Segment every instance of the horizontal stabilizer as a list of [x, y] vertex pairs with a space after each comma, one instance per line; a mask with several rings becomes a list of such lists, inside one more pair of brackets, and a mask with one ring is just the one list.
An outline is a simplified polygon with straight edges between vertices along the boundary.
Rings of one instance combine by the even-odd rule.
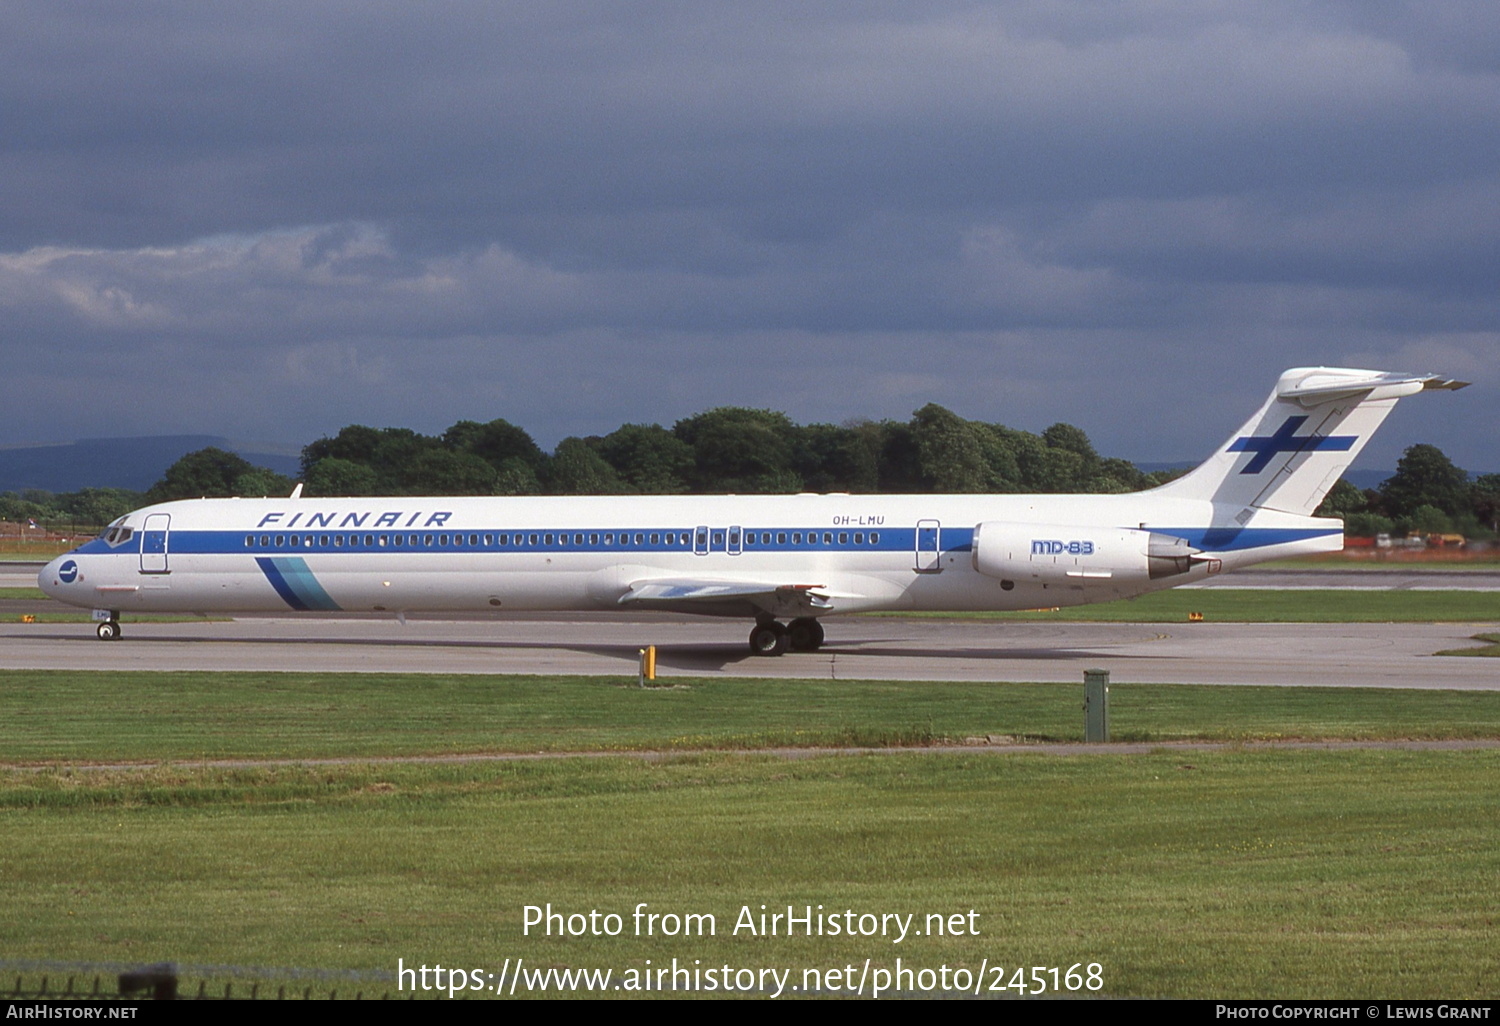
[[1154, 495], [1213, 502], [1219, 516], [1243, 524], [1258, 508], [1304, 516], [1311, 515], [1399, 399], [1428, 390], [1457, 390], [1468, 383], [1436, 375], [1418, 375], [1349, 368], [1306, 367], [1286, 371], [1263, 406], [1207, 460], [1190, 473], [1155, 490]]
[[1412, 395], [1425, 390], [1455, 390], [1465, 387], [1470, 383], [1434, 375], [1411, 376], [1398, 373], [1328, 368], [1317, 368], [1305, 376], [1289, 380], [1285, 377], [1278, 383], [1277, 398], [1294, 400], [1305, 407], [1357, 397], [1369, 400], [1394, 399]]

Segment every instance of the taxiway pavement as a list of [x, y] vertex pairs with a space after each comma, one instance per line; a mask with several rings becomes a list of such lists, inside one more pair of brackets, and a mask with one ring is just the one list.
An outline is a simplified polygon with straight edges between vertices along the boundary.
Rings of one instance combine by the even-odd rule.
[[1469, 689], [1500, 690], [1500, 659], [1435, 656], [1439, 650], [1473, 647], [1472, 635], [1500, 630], [1500, 624], [1174, 624], [1052, 623], [862, 617], [827, 620], [828, 643], [819, 652], [751, 657], [744, 623], [647, 616], [535, 614], [495, 619], [439, 620], [246, 618], [232, 621], [168, 623], [125, 622], [122, 641], [99, 642], [89, 623], [0, 623], [0, 668], [179, 671], [196, 670], [610, 675], [634, 679], [640, 647], [657, 645], [659, 675], [848, 679], [1080, 682], [1085, 669], [1108, 668], [1114, 683], [1185, 683]]

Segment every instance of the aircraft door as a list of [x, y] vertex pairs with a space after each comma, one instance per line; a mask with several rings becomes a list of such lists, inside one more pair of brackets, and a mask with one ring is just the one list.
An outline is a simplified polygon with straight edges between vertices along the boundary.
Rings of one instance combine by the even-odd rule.
[[742, 551], [742, 530], [740, 526], [737, 525], [728, 527], [727, 542], [727, 553], [730, 555], [740, 555]]
[[917, 523], [914, 559], [914, 569], [920, 573], [936, 573], [941, 571], [940, 552], [940, 522], [936, 520], [921, 520]]
[[170, 514], [149, 514], [143, 526], [140, 555], [140, 573], [164, 574], [169, 572], [168, 559], [168, 539], [170, 520]]
[[709, 550], [709, 528], [706, 526], [697, 526], [694, 532], [694, 551], [696, 555], [706, 555]]

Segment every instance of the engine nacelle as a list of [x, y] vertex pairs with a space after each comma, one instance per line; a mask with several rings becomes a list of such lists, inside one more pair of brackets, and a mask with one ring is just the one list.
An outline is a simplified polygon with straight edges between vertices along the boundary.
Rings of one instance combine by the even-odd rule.
[[1102, 528], [993, 521], [977, 524], [974, 533], [972, 559], [974, 568], [985, 575], [1009, 580], [1081, 584], [1089, 580], [1151, 580], [1188, 572], [1197, 551], [1183, 538], [1144, 530], [1120, 528]]

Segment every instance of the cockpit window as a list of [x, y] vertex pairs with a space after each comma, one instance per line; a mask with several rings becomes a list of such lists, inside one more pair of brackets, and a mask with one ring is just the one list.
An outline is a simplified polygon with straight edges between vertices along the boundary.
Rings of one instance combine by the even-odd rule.
[[99, 538], [112, 546], [118, 546], [130, 540], [133, 534], [133, 528], [124, 526], [118, 521], [101, 531]]

